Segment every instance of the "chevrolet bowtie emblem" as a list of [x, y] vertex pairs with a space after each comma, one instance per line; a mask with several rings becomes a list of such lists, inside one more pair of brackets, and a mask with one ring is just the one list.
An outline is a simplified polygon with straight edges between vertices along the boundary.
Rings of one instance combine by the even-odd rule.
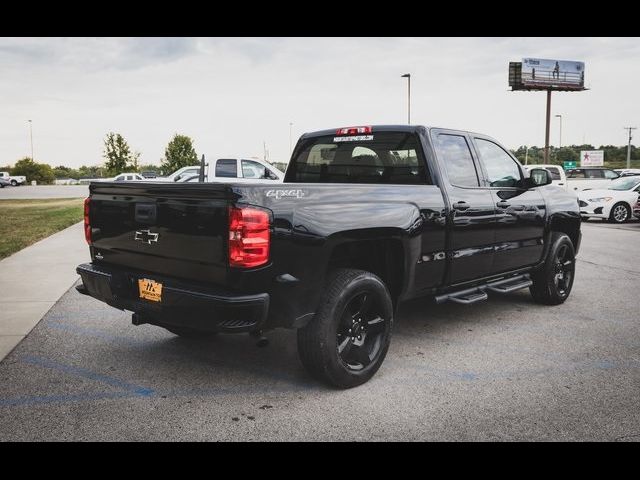
[[144, 242], [148, 244], [154, 243], [158, 241], [159, 234], [157, 233], [153, 233], [148, 230], [143, 230], [139, 231], [136, 231], [135, 234], [134, 240]]

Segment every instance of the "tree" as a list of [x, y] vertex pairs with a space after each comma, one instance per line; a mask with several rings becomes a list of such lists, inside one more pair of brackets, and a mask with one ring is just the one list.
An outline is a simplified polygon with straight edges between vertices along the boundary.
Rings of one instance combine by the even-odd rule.
[[78, 170], [79, 178], [101, 178], [106, 173], [104, 168], [101, 166], [90, 166], [82, 165]]
[[187, 166], [196, 165], [198, 162], [198, 156], [193, 146], [193, 142], [191, 138], [185, 135], [181, 135], [176, 133], [167, 146], [165, 150], [165, 157], [162, 161], [161, 168], [167, 175], [179, 169]]
[[130, 172], [137, 171], [138, 167], [139, 152], [132, 153], [128, 144], [121, 134], [109, 132], [104, 141], [104, 153], [103, 155], [106, 160], [105, 167], [109, 175], [116, 175], [123, 172]]
[[18, 161], [12, 169], [12, 175], [21, 176], [25, 176], [28, 182], [35, 180], [39, 184], [49, 184], [54, 182], [55, 178], [53, 171], [50, 165], [46, 164], [35, 163], [31, 158], [25, 157]]
[[68, 167], [61, 165], [53, 168], [53, 173], [57, 179], [62, 178], [71, 178], [76, 179], [80, 178], [80, 174], [78, 170]]

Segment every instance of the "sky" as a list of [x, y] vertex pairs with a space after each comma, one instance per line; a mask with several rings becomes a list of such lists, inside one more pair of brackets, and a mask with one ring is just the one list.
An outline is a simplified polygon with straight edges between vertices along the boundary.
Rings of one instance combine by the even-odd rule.
[[103, 139], [110, 130], [122, 134], [133, 150], [141, 153], [140, 162], [159, 165], [168, 141], [176, 132], [192, 137], [197, 152], [209, 158], [251, 156], [263, 158], [265, 141], [270, 161], [287, 161], [290, 153], [290, 130], [294, 143], [303, 132], [357, 125], [399, 124], [407, 122], [407, 80], [400, 75], [411, 73], [411, 123], [467, 130], [488, 134], [510, 148], [526, 145], [544, 146], [545, 92], [511, 92], [508, 86], [508, 63], [530, 57], [585, 61], [585, 92], [554, 92], [552, 99], [551, 145], [559, 145], [559, 119], [552, 116], [562, 114], [562, 144], [627, 144], [626, 126], [640, 126], [640, 38], [237, 38], [0, 38], [0, 166], [31, 155], [28, 120], [32, 120], [34, 156], [37, 162], [74, 167], [103, 163]]

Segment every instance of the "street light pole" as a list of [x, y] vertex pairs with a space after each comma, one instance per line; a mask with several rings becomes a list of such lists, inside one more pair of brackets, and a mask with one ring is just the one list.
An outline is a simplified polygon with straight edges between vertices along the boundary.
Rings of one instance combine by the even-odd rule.
[[562, 115], [558, 114], [554, 116], [560, 119], [559, 130], [559, 149], [561, 148], [562, 142]]
[[408, 95], [408, 124], [411, 124], [411, 74], [407, 73], [402, 75], [401, 78], [407, 78], [408, 82], [408, 91], [407, 89]]
[[289, 156], [291, 159], [292, 151], [292, 129], [293, 123], [291, 122], [289, 123], [290, 129], [290, 139], [289, 137], [290, 143], [290, 152]]
[[630, 151], [632, 136], [631, 132], [637, 128], [635, 127], [624, 127], [624, 129], [628, 130], [628, 142], [627, 157], [626, 168], [630, 170], [630, 157], [631, 149]]
[[30, 131], [30, 135], [31, 153], [31, 160], [34, 161], [34, 153], [33, 144], [32, 125], [32, 120], [28, 120], [29, 124]]

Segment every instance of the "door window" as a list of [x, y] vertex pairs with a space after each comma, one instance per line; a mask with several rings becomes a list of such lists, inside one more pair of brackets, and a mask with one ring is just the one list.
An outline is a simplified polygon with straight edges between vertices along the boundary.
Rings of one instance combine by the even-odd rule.
[[478, 187], [479, 183], [478, 176], [468, 144], [464, 136], [448, 134], [438, 134], [435, 140], [434, 146], [441, 161], [446, 167], [450, 183], [457, 186], [470, 187]]
[[265, 167], [259, 163], [254, 161], [246, 160], [241, 160], [242, 171], [243, 177], [246, 178], [261, 179], [265, 178]]
[[481, 159], [486, 169], [490, 187], [515, 187], [519, 185], [521, 181], [521, 172], [515, 160], [504, 150], [496, 144], [490, 141], [484, 139], [476, 138], [476, 143]]
[[604, 177], [607, 179], [613, 179], [618, 178], [619, 175], [615, 172], [610, 170], [604, 170]]

